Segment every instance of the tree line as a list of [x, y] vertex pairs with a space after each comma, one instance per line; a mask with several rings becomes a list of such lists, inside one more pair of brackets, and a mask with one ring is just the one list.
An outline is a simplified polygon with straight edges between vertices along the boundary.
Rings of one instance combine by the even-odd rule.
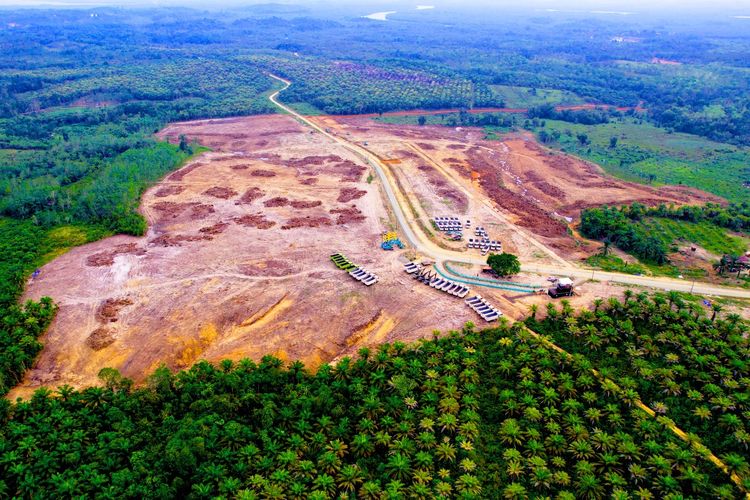
[[634, 255], [643, 261], [660, 265], [668, 262], [668, 249], [661, 239], [648, 233], [641, 227], [635, 224], [621, 208], [609, 207], [585, 209], [581, 214], [580, 232], [586, 237], [604, 241]]
[[356, 359], [345, 358], [312, 372], [296, 361], [284, 367], [280, 360], [266, 355], [260, 362], [227, 360], [215, 365], [202, 361], [175, 375], [162, 366], [139, 388], [112, 368], [100, 371], [103, 387], [40, 389], [27, 401], [0, 401], [0, 491], [9, 496], [72, 496], [190, 498], [228, 497], [243, 498], [520, 498], [680, 498], [684, 496], [735, 498], [741, 493], [728, 477], [669, 430], [669, 423], [632, 406], [620, 389], [596, 377], [585, 357], [570, 358], [554, 350], [519, 324], [476, 332], [469, 323], [461, 332], [452, 332], [408, 345], [397, 342], [360, 350]]

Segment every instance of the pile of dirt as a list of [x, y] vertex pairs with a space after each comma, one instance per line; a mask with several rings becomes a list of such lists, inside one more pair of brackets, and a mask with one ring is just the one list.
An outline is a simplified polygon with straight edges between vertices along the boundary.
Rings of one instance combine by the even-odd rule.
[[239, 267], [240, 272], [249, 276], [259, 276], [280, 277], [287, 276], [294, 273], [294, 267], [287, 261], [272, 259], [260, 260], [241, 264]]
[[214, 207], [211, 205], [194, 202], [182, 203], [164, 201], [152, 204], [152, 208], [161, 214], [163, 218], [177, 218], [189, 208], [190, 212], [189, 216], [191, 220], [196, 220], [204, 218], [215, 211]]
[[288, 165], [295, 168], [303, 167], [308, 166], [321, 166], [326, 163], [333, 162], [340, 162], [344, 160], [336, 155], [328, 155], [326, 156], [310, 156], [302, 158], [293, 158], [288, 161]]
[[230, 169], [239, 171], [240, 170], [245, 170], [249, 168], [251, 166], [247, 164], [236, 164], [238, 165], [233, 165], [229, 167], [232, 168]]
[[146, 254], [146, 249], [139, 247], [134, 243], [127, 243], [118, 245], [108, 250], [88, 256], [86, 260], [86, 265], [92, 267], [109, 266], [113, 264], [115, 256], [122, 254], [128, 254], [140, 256]]
[[330, 210], [330, 213], [334, 214], [338, 214], [336, 221], [336, 225], [341, 225], [349, 223], [360, 223], [366, 219], [366, 218], [358, 208], [354, 205], [350, 206], [352, 207], [335, 209]]
[[315, 228], [322, 226], [330, 226], [334, 223], [327, 217], [323, 216], [306, 216], [302, 217], [295, 217], [288, 220], [281, 228], [285, 230], [304, 227]]
[[566, 199], [566, 195], [564, 191], [557, 187], [552, 185], [545, 181], [533, 182], [533, 186], [540, 191], [545, 194], [553, 197], [560, 201], [564, 201]]
[[545, 180], [533, 170], [528, 170], [524, 173], [524, 177], [537, 189], [543, 193], [562, 201], [566, 199], [566, 193], [561, 189], [549, 183]]
[[311, 177], [304, 179], [300, 180], [300, 184], [307, 185], [313, 185], [318, 183], [318, 179], [313, 177]]
[[85, 344], [94, 351], [98, 351], [107, 347], [116, 341], [112, 331], [108, 328], [102, 326], [93, 331], [86, 339]]
[[417, 147], [418, 145], [421, 149], [430, 151], [431, 150], [436, 150], [436, 148], [434, 145], [427, 143], [417, 143]]
[[189, 208], [195, 207], [198, 204], [194, 202], [188, 203], [182, 203], [163, 201], [153, 204], [151, 208], [159, 212], [160, 212], [161, 216], [165, 218], [167, 217], [176, 218], [186, 210]]
[[206, 234], [202, 235], [175, 235], [166, 233], [168, 234], [163, 234], [151, 240], [149, 244], [156, 246], [168, 247], [175, 246], [180, 246], [184, 242], [191, 242], [209, 240], [213, 240], [212, 236]]
[[163, 197], [180, 194], [186, 189], [186, 186], [178, 185], [168, 185], [163, 187], [162, 187], [154, 193], [154, 197]]
[[345, 203], [358, 199], [368, 193], [363, 190], [358, 189], [349, 187], [350, 188], [342, 188], [337, 199], [338, 202]]
[[265, 218], [263, 214], [257, 213], [259, 214], [250, 214], [239, 217], [233, 219], [237, 224], [248, 227], [254, 227], [258, 229], [268, 229], [274, 226], [276, 223]]
[[197, 220], [202, 219], [215, 212], [215, 208], [211, 205], [198, 203], [192, 208], [190, 216], [191, 220]]
[[318, 200], [308, 201], [298, 200], [289, 202], [291, 206], [296, 209], [305, 209], [317, 207], [322, 205], [322, 201]]
[[263, 197], [265, 193], [257, 187], [252, 187], [245, 192], [240, 198], [240, 199], [235, 202], [235, 206], [236, 205], [252, 204], [256, 199]]
[[323, 173], [339, 176], [341, 182], [358, 182], [367, 168], [348, 160], [346, 160], [336, 155], [328, 155], [326, 156], [311, 156], [303, 158], [292, 158], [287, 162], [288, 166], [297, 169], [298, 175], [313, 176]]
[[215, 235], [223, 233], [229, 225], [228, 223], [224, 222], [219, 222], [211, 226], [207, 226], [200, 229], [199, 228], [199, 232], [211, 235]]
[[277, 175], [275, 172], [267, 170], [261, 169], [254, 169], [250, 174], [251, 176], [258, 177], [263, 177], [267, 178], [274, 177]]
[[182, 181], [187, 174], [200, 167], [206, 165], [201, 162], [197, 162], [189, 165], [171, 174], [166, 180], [173, 181]]
[[116, 322], [118, 319], [118, 314], [120, 310], [126, 306], [133, 304], [132, 300], [125, 298], [114, 299], [110, 298], [102, 302], [97, 309], [96, 314], [96, 319], [102, 323]]
[[280, 207], [285, 206], [289, 204], [289, 200], [287, 198], [283, 197], [275, 197], [265, 201], [263, 204], [266, 207]]
[[366, 167], [357, 164], [349, 160], [346, 160], [333, 166], [334, 172], [340, 175], [340, 182], [359, 182], [363, 173], [367, 170]]
[[224, 187], [214, 186], [203, 192], [203, 194], [209, 196], [221, 199], [228, 199], [239, 194], [231, 188]]
[[447, 149], [454, 150], [464, 150], [466, 147], [464, 145], [458, 144], [451, 144], [447, 146]]

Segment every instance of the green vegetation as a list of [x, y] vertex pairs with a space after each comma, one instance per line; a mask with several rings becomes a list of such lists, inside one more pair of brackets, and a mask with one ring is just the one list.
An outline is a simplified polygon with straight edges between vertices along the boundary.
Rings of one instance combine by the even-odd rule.
[[520, 261], [515, 255], [508, 253], [502, 253], [500, 254], [490, 254], [487, 259], [487, 264], [498, 276], [511, 276], [517, 274], [521, 271]]
[[727, 254], [736, 255], [743, 255], [747, 250], [750, 243], [747, 239], [729, 235], [726, 230], [709, 222], [701, 222], [697, 223], [657, 217], [646, 217], [640, 221], [647, 231], [660, 239], [668, 246], [687, 243], [695, 244], [717, 255]]
[[18, 383], [26, 370], [30, 367], [41, 348], [41, 344], [35, 339], [44, 332], [53, 318], [56, 308], [49, 299], [43, 299], [39, 302], [28, 301], [23, 306], [17, 303], [27, 279], [33, 270], [65, 251], [70, 247], [99, 239], [108, 233], [99, 228], [90, 226], [63, 226], [50, 230], [41, 228], [29, 221], [19, 221], [7, 218], [0, 218], [0, 396], [6, 394], [8, 390]]
[[587, 209], [582, 212], [580, 229], [582, 234], [589, 238], [605, 240], [647, 262], [660, 265], [667, 263], [667, 247], [659, 238], [646, 232], [642, 227], [632, 223], [621, 209], [606, 207], [598, 209]]
[[[746, 148], [715, 142], [695, 135], [673, 132], [651, 125], [640, 118], [625, 117], [606, 123], [594, 125], [584, 125], [545, 119], [545, 127], [530, 125], [547, 145], [563, 150], [599, 164], [610, 174], [628, 180], [645, 183], [685, 185], [713, 193], [735, 202], [746, 201], [750, 195], [750, 189], [742, 185], [742, 180], [750, 180], [750, 151]], [[578, 139], [584, 133], [588, 140], [583, 143]], [[615, 148], [610, 146], [613, 136], [617, 139]]]
[[[249, 498], [390, 498], [407, 497], [518, 498], [532, 496], [601, 498], [625, 493], [675, 498], [682, 494], [698, 497], [736, 498], [740, 493], [725, 475], [669, 430], [667, 421], [653, 418], [633, 406], [634, 392], [594, 378], [583, 355], [572, 359], [555, 351], [520, 327], [502, 327], [477, 334], [468, 329], [408, 346], [398, 343], [381, 345], [377, 350], [361, 349], [357, 360], [343, 359], [334, 366], [324, 365], [313, 375], [297, 362], [284, 369], [278, 359], [266, 356], [258, 365], [247, 360], [215, 366], [202, 362], [176, 375], [161, 367], [145, 387], [136, 389], [112, 369], [101, 370], [105, 386], [77, 391], [64, 386], [55, 393], [40, 389], [28, 402], [0, 403], [0, 487], [10, 496], [86, 496], [195, 498], [219, 496]], [[66, 433], [54, 432], [65, 421]]]
[[641, 274], [644, 267], [624, 263], [621, 259], [606, 255], [608, 246], [613, 245], [639, 258], [655, 274], [675, 275], [689, 273], [691, 278], [705, 276], [705, 270], [682, 270], [667, 264], [669, 252], [677, 251], [677, 245], [688, 243], [699, 246], [718, 255], [740, 256], [748, 250], [748, 238], [729, 235], [727, 229], [750, 234], [750, 204], [734, 204], [724, 207], [714, 204], [699, 206], [668, 207], [664, 205], [649, 208], [639, 203], [634, 203], [629, 206], [586, 209], [581, 213], [581, 232], [584, 236], [601, 240], [605, 243], [604, 255], [589, 258], [588, 263], [610, 270]]
[[553, 89], [542, 89], [504, 85], [491, 85], [490, 89], [504, 101], [504, 107], [518, 109], [525, 109], [545, 104], [560, 105], [568, 105], [585, 104], [585, 100], [571, 92]]
[[627, 262], [617, 256], [609, 254], [608, 255], [598, 254], [586, 259], [587, 264], [601, 269], [605, 271], [614, 272], [620, 272], [629, 274], [640, 275], [648, 274], [647, 267], [641, 264], [636, 264]]
[[282, 96], [286, 102], [307, 102], [316, 108], [330, 114], [348, 114], [373, 113], [403, 109], [432, 109], [483, 106], [502, 104], [487, 87], [464, 79], [450, 78], [430, 73], [383, 66], [378, 67], [346, 62], [323, 62], [308, 58], [297, 58], [289, 59], [262, 57], [254, 57], [246, 60], [295, 82]]
[[635, 295], [627, 289], [624, 303], [611, 298], [608, 302], [597, 301], [593, 311], [584, 310], [577, 314], [566, 308], [561, 312], [551, 308], [545, 321], [527, 320], [529, 327], [547, 336], [570, 352], [586, 358], [605, 376], [618, 381], [623, 388], [625, 397], [631, 399], [639, 395], [655, 412], [672, 420], [695, 440], [699, 440], [720, 457], [750, 485], [747, 458], [750, 430], [750, 342], [747, 337], [748, 327], [736, 313], [720, 318], [721, 305], [713, 304], [709, 307], [697, 302], [686, 302], [679, 293], [649, 295], [645, 293]]

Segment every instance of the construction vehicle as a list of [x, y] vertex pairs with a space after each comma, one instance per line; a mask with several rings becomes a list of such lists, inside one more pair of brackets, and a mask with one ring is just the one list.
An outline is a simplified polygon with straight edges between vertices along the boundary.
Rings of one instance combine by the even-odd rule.
[[394, 245], [399, 247], [400, 249], [404, 249], [404, 244], [399, 240], [401, 239], [396, 239], [392, 240], [384, 241], [381, 245], [382, 250], [392, 250], [394, 249]]
[[550, 297], [554, 298], [572, 296], [574, 293], [573, 281], [568, 278], [560, 278], [555, 284], [554, 286], [549, 288], [547, 292]]

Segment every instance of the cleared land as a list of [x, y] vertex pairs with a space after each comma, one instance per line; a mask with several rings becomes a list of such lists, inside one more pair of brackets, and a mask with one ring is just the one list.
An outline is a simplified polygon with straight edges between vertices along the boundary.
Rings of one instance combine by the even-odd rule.
[[[108, 365], [139, 381], [162, 362], [171, 368], [184, 368], [198, 359], [259, 358], [270, 352], [284, 359], [300, 359], [313, 366], [362, 347], [395, 338], [408, 340], [460, 326], [474, 314], [459, 301], [408, 279], [395, 255], [379, 250], [380, 232], [388, 228], [388, 217], [375, 184], [367, 184], [365, 170], [346, 151], [309, 132], [288, 117], [272, 116], [184, 123], [168, 127], [161, 135], [174, 139], [183, 133], [215, 150], [172, 174], [144, 195], [142, 209], [151, 226], [145, 238], [117, 236], [75, 249], [45, 266], [40, 277], [29, 285], [26, 297], [52, 296], [60, 305], [60, 312], [43, 340], [45, 347], [35, 366], [11, 396], [27, 395], [38, 386], [68, 384], [80, 387], [96, 383], [98, 370]], [[380, 282], [369, 289], [330, 264], [329, 254], [339, 251], [380, 276]]]
[[[550, 134], [556, 131], [561, 134], [559, 140], [551, 143], [551, 147], [563, 150], [599, 164], [609, 173], [618, 177], [643, 183], [650, 182], [656, 185], [670, 184], [691, 186], [711, 192], [730, 201], [741, 202], [750, 199], [750, 189], [742, 184], [750, 178], [750, 149], [712, 141], [699, 136], [669, 131], [628, 117], [608, 123], [596, 125], [582, 125], [546, 119], [545, 128], [538, 128], [537, 132], [544, 130]], [[583, 145], [577, 139], [577, 134], [586, 134], [590, 143]], [[617, 140], [616, 148], [610, 147], [610, 141], [614, 136]]]
[[396, 126], [359, 118], [314, 117], [315, 121], [338, 135], [360, 143], [389, 162], [391, 173], [412, 201], [410, 207], [423, 226], [428, 226], [430, 217], [455, 214], [465, 215], [477, 224], [490, 225], [490, 232], [499, 236], [508, 251], [519, 254], [525, 262], [549, 262], [550, 254], [541, 255], [539, 246], [529, 243], [531, 238], [566, 259], [582, 259], [597, 251], [598, 246], [569, 234], [566, 223], [575, 220], [584, 208], [609, 204], [618, 204], [638, 201], [648, 204], [668, 203], [687, 204], [722, 200], [715, 196], [682, 186], [653, 187], [610, 178], [596, 165], [542, 147], [528, 134], [506, 135], [501, 142], [485, 140], [483, 131], [473, 128], [451, 128], [435, 126]]
[[[185, 368], [197, 360], [258, 358], [270, 353], [286, 360], [301, 359], [311, 367], [357, 351], [362, 346], [397, 339], [409, 341], [430, 334], [434, 329], [449, 330], [479, 319], [462, 301], [413, 281], [401, 270], [407, 256], [419, 258], [412, 249], [390, 253], [379, 249], [380, 233], [393, 227], [378, 184], [368, 182], [368, 168], [351, 152], [283, 115], [178, 123], [160, 133], [173, 142], [182, 134], [214, 149], [166, 178], [146, 193], [141, 207], [151, 226], [145, 238], [118, 236], [78, 248], [48, 264], [26, 290], [28, 299], [49, 295], [60, 304], [60, 312], [43, 340], [45, 347], [35, 366], [10, 397], [29, 395], [37, 386], [70, 384], [79, 387], [96, 383], [99, 369], [110, 366], [139, 382], [162, 363], [171, 368]], [[574, 251], [584, 253], [554, 214], [573, 216], [587, 203], [643, 201], [696, 201], [708, 198], [685, 188], [658, 189], [607, 179], [597, 168], [538, 147], [528, 136], [514, 136], [501, 143], [484, 140], [482, 130], [387, 126], [367, 120], [318, 118], [327, 128], [363, 143], [391, 162], [390, 176], [428, 230], [429, 217], [459, 213], [484, 226], [511, 251], [517, 252], [525, 262], [554, 263]], [[520, 318], [532, 303], [542, 304], [548, 300], [540, 295], [474, 288], [512, 318]], [[380, 276], [380, 282], [368, 289], [334, 267], [327, 256], [338, 251]], [[594, 282], [580, 284], [573, 305], [585, 305], [595, 297], [617, 295], [625, 288]], [[545, 283], [543, 277], [523, 274], [517, 281], [537, 285]], [[479, 267], [454, 265], [462, 274], [479, 275]]]

